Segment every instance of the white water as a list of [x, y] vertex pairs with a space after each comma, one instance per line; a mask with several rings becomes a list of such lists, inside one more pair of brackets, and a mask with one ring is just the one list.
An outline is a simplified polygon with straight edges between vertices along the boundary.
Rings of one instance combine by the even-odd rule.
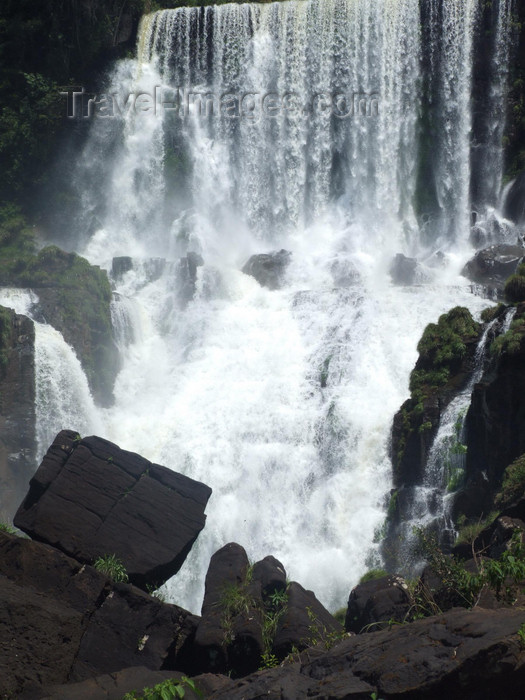
[[[39, 348], [38, 363], [50, 385], [44, 396], [64, 397], [61, 406], [38, 406], [46, 437], [60, 427], [98, 433], [128, 449], [209, 484], [213, 490], [207, 524], [183, 569], [168, 586], [174, 600], [198, 612], [209, 557], [232, 539], [245, 546], [253, 561], [271, 553], [282, 561], [290, 577], [311, 588], [330, 609], [343, 605], [351, 588], [375, 557], [374, 533], [384, 520], [384, 502], [392, 483], [388, 441], [393, 416], [408, 394], [408, 377], [417, 357], [416, 347], [425, 325], [458, 303], [478, 312], [488, 304], [469, 293], [469, 284], [457, 275], [468, 254], [471, 49], [477, 1], [446, 0], [444, 28], [436, 27], [434, 51], [440, 53], [436, 112], [441, 138], [434, 143], [442, 218], [439, 242], [423, 245], [414, 212], [421, 98], [419, 6], [418, 0], [291, 0], [285, 3], [188, 8], [157, 13], [142, 21], [137, 60], [118, 63], [109, 86], [125, 104], [129, 91], [153, 93], [156, 86], [169, 85], [207, 93], [292, 93], [311, 108], [315, 94], [340, 92], [378, 98], [379, 114], [336, 119], [321, 110], [303, 109], [270, 119], [259, 113], [236, 119], [203, 116], [130, 112], [120, 119], [95, 120], [79, 174], [84, 201], [81, 236], [85, 256], [110, 270], [113, 255], [133, 255], [135, 267], [118, 280], [113, 316], [124, 365], [115, 385], [115, 407], [97, 410], [86, 395], [85, 380], [59, 351], [51, 332]], [[284, 248], [294, 255], [282, 290], [268, 291], [240, 271], [249, 254]], [[171, 263], [189, 251], [201, 252], [205, 265], [199, 268], [195, 298], [186, 306], [179, 304], [180, 269], [173, 263], [154, 276], [145, 259], [161, 255]], [[427, 260], [427, 285], [409, 288], [393, 287], [388, 276], [389, 261], [400, 251]], [[174, 164], [184, 171], [183, 182], [169, 175]], [[438, 245], [445, 254], [443, 264], [432, 256]]]

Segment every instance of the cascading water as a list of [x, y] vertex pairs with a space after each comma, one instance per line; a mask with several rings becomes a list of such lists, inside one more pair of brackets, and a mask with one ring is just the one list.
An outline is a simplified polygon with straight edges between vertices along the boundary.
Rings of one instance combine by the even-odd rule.
[[[313, 590], [328, 607], [337, 608], [376, 555], [374, 537], [384, 518], [384, 504], [391, 482], [388, 442], [392, 417], [406, 397], [418, 340], [426, 324], [459, 303], [478, 313], [486, 305], [457, 274], [468, 250], [471, 57], [477, 2], [473, 0], [427, 0], [434, 17], [432, 54], [435, 63], [432, 111], [435, 180], [441, 214], [434, 243], [419, 228], [413, 205], [418, 194], [423, 100], [422, 38], [419, 0], [292, 0], [283, 3], [230, 5], [161, 11], [142, 19], [136, 60], [117, 63], [110, 82], [114, 119], [95, 119], [79, 170], [84, 205], [77, 234], [83, 255], [110, 270], [112, 256], [133, 256], [133, 268], [114, 277], [117, 294], [112, 311], [124, 364], [115, 384], [115, 407], [81, 415], [76, 426], [69, 419], [61, 426], [92, 431], [212, 486], [207, 525], [170, 589], [175, 601], [197, 611], [210, 554], [232, 539], [243, 545], [254, 560], [270, 553], [282, 560], [290, 576]], [[270, 291], [240, 271], [250, 254], [283, 248], [293, 253], [282, 288]], [[397, 252], [425, 257], [423, 286], [393, 287], [388, 276], [389, 263]], [[191, 252], [203, 256], [188, 294], [184, 267], [176, 261]], [[156, 109], [141, 109], [127, 96], [140, 94], [143, 107], [150, 97]], [[158, 255], [168, 262], [147, 262]]]

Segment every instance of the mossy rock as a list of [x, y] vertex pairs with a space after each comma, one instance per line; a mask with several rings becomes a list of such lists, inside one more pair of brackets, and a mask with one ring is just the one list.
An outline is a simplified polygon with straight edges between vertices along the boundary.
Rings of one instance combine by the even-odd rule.
[[441, 412], [466, 381], [471, 363], [482, 328], [472, 317], [468, 309], [461, 307], [456, 307], [440, 317], [437, 324], [428, 324], [418, 345], [419, 358], [410, 378], [411, 397], [403, 405], [395, 417], [392, 439], [392, 459], [396, 486], [417, 483], [422, 471], [440, 419]]
[[501, 488], [495, 497], [495, 504], [500, 508], [505, 508], [517, 501], [525, 494], [525, 454], [517, 459], [505, 469]]

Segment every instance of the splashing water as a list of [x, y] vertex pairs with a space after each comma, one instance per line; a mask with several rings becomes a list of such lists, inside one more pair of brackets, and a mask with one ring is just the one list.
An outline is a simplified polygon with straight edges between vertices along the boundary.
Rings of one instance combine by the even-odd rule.
[[[124, 365], [115, 385], [115, 406], [104, 411], [89, 404], [81, 375], [71, 372], [63, 406], [79, 407], [79, 412], [52, 410], [46, 431], [67, 417], [67, 427], [96, 432], [126, 448], [211, 485], [207, 524], [181, 571], [168, 587], [175, 601], [197, 611], [210, 554], [229, 541], [240, 542], [254, 560], [271, 553], [282, 561], [290, 576], [315, 591], [326, 606], [337, 608], [377, 554], [372, 540], [383, 520], [385, 499], [392, 481], [388, 445], [392, 417], [408, 394], [408, 377], [416, 359], [416, 344], [426, 324], [459, 303], [478, 313], [486, 304], [458, 274], [468, 253], [472, 50], [477, 2], [428, 0], [436, 16], [431, 49], [436, 62], [434, 165], [441, 214], [432, 240], [419, 228], [413, 205], [418, 196], [422, 94], [420, 9], [418, 0], [291, 0], [285, 3], [228, 5], [161, 11], [142, 19], [136, 60], [117, 63], [108, 88], [124, 106], [130, 93], [181, 99], [178, 109], [124, 110], [118, 118], [95, 119], [78, 174], [84, 199], [77, 235], [81, 251], [93, 262], [110, 269], [112, 256], [131, 255], [134, 267], [115, 281], [117, 293], [112, 312]], [[282, 289], [270, 291], [240, 271], [249, 255], [283, 248], [293, 253]], [[419, 255], [425, 285], [393, 287], [387, 273], [394, 254]], [[198, 267], [193, 298], [181, 302], [182, 269], [176, 260], [190, 252], [200, 253], [205, 265]], [[233, 117], [219, 98], [232, 94]], [[53, 356], [53, 339], [50, 333], [41, 345]], [[149, 258], [165, 259], [154, 275]]]

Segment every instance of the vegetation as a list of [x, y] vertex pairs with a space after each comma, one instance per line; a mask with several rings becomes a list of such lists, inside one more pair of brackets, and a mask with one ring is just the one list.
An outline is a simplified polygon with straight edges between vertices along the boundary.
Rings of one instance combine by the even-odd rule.
[[[446, 555], [439, 549], [435, 537], [427, 533], [421, 528], [417, 532], [421, 552], [439, 577], [445, 591], [454, 604], [469, 608], [477, 604], [481, 591], [486, 587], [494, 593], [497, 599], [510, 604], [515, 602], [518, 590], [522, 588], [525, 583], [525, 548], [523, 544], [520, 531], [515, 532], [507, 548], [498, 559], [485, 559], [475, 554], [475, 561], [478, 569], [474, 574], [466, 569], [464, 564], [458, 561], [453, 557]], [[435, 600], [433, 605], [427, 606], [427, 614], [435, 614]]]
[[362, 584], [372, 580], [376, 580], [384, 577], [388, 575], [386, 571], [382, 569], [372, 569], [367, 572], [360, 578], [359, 583]]
[[418, 345], [419, 358], [410, 378], [411, 398], [402, 405], [400, 412], [400, 422], [393, 465], [397, 467], [403, 460], [408, 443], [413, 434], [420, 435], [422, 440], [430, 442], [435, 419], [433, 414], [427, 412], [427, 405], [437, 393], [446, 392], [449, 386], [453, 386], [461, 372], [463, 362], [468, 355], [469, 349], [480, 335], [481, 327], [472, 317], [467, 308], [456, 307], [440, 317], [437, 324], [428, 324]]
[[110, 554], [97, 557], [93, 565], [96, 570], [110, 578], [116, 583], [126, 583], [129, 581], [127, 572], [122, 561], [113, 554]]
[[186, 694], [186, 689], [190, 690], [199, 697], [204, 697], [202, 693], [197, 688], [193, 680], [185, 676], [179, 680], [173, 679], [169, 679], [158, 684], [151, 688], [144, 688], [140, 694], [134, 691], [125, 695], [122, 700], [171, 700], [174, 698], [184, 698]]
[[13, 527], [6, 523], [0, 522], [0, 532], [5, 532], [5, 533], [14, 535], [18, 534], [16, 530]]
[[492, 356], [497, 358], [504, 354], [512, 355], [516, 355], [520, 352], [523, 338], [525, 335], [525, 317], [520, 315], [513, 320], [507, 333], [499, 336], [493, 341], [490, 347], [490, 352]]
[[525, 264], [521, 264], [518, 268], [515, 274], [509, 277], [505, 285], [504, 293], [507, 300], [512, 303], [525, 301]]
[[504, 508], [515, 502], [525, 494], [525, 455], [522, 455], [506, 468], [504, 473], [501, 487], [495, 498], [495, 502], [498, 507]]
[[499, 511], [492, 511], [489, 515], [484, 518], [481, 517], [474, 521], [466, 522], [465, 516], [462, 516], [458, 523], [459, 529], [456, 541], [456, 545], [468, 544], [473, 547], [476, 540], [483, 530], [485, 529], [493, 523], [499, 515]]

